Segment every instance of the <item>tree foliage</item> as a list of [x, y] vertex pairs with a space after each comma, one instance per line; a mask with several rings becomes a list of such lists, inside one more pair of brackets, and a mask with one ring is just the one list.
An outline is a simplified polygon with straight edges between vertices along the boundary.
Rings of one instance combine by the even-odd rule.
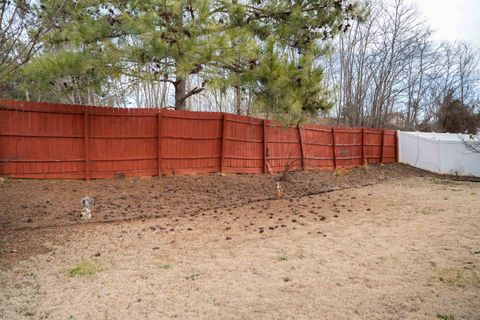
[[322, 82], [323, 76], [323, 72], [321, 68], [314, 63], [314, 48], [307, 54], [302, 55], [296, 60], [291, 60], [275, 52], [275, 45], [273, 40], [270, 40], [263, 55], [258, 67], [249, 72], [245, 73], [243, 77], [243, 83], [251, 83], [256, 97], [256, 106], [260, 111], [269, 112], [281, 119], [290, 122], [300, 122], [305, 114], [315, 114], [320, 110], [328, 110], [332, 105], [328, 102], [327, 93]]
[[[94, 0], [77, 1], [55, 0], [41, 0], [37, 13], [44, 23], [53, 25], [42, 39], [45, 44], [44, 50], [23, 72], [34, 81], [46, 87], [53, 86], [67, 90], [82, 90], [87, 86], [100, 95], [108, 82], [114, 79], [125, 78], [134, 82], [148, 80], [168, 83], [175, 88], [175, 108], [184, 109], [188, 98], [203, 91], [208, 86], [220, 88], [234, 86], [252, 90], [256, 98], [256, 105], [266, 113], [280, 114], [289, 113], [300, 115], [304, 113], [313, 113], [329, 107], [322, 82], [323, 73], [316, 60], [326, 53], [324, 41], [349, 28], [349, 21], [358, 17], [358, 9], [352, 2], [341, 0], [252, 0], [238, 1], [216, 0], [150, 0], [138, 1], [112, 0], [108, 1]], [[202, 79], [199, 85], [187, 89], [185, 82], [192, 77]]]

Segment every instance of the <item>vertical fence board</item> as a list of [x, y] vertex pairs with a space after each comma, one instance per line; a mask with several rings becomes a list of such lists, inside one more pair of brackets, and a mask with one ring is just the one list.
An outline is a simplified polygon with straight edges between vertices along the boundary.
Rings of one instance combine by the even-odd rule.
[[222, 118], [222, 127], [221, 136], [222, 140], [221, 145], [221, 160], [220, 171], [223, 175], [224, 172], [225, 156], [225, 146], [226, 122], [227, 124], [226, 119], [227, 115], [223, 113]]
[[301, 151], [301, 159], [302, 171], [305, 171], [305, 155], [303, 141], [302, 134], [302, 130], [300, 125], [298, 125], [298, 132], [299, 140]]
[[381, 148], [380, 159], [380, 163], [383, 163], [384, 161], [384, 152], [385, 144], [384, 146], [385, 140], [385, 130], [382, 130], [381, 133]]
[[332, 140], [333, 158], [333, 165], [336, 170], [337, 166], [336, 151], [336, 140], [335, 127], [332, 127], [331, 131], [332, 135]]
[[262, 135], [263, 143], [263, 173], [267, 173], [268, 150], [267, 141], [267, 120], [263, 120], [263, 137]]
[[157, 175], [160, 176], [161, 176], [161, 167], [162, 155], [161, 140], [162, 142], [161, 135], [161, 126], [162, 128], [161, 122], [162, 118], [161, 116], [161, 112], [159, 112], [157, 116], [158, 117], [157, 122]]
[[362, 127], [362, 138], [361, 142], [362, 146], [361, 153], [362, 151], [362, 165], [366, 165], [365, 156], [365, 128]]
[[89, 147], [89, 114], [88, 112], [84, 112], [84, 142], [85, 162], [85, 180], [90, 180], [90, 167], [89, 160], [90, 162]]
[[399, 152], [398, 145], [399, 147], [398, 140], [398, 130], [395, 130], [394, 147], [394, 151], [395, 157], [394, 162], [398, 162], [399, 160]]

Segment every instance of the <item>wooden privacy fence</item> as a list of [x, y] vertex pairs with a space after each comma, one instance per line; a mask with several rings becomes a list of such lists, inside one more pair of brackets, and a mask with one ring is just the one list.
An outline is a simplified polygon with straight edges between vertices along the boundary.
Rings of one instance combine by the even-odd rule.
[[165, 174], [183, 174], [216, 172], [235, 173], [248, 173], [279, 172], [285, 170], [313, 170], [356, 166], [371, 163], [391, 163], [397, 161], [397, 133], [393, 130], [364, 128], [341, 128], [312, 125], [293, 127], [283, 127], [274, 121], [216, 112], [197, 112], [160, 109], [126, 109], [4, 100], [0, 100], [0, 175], [21, 178], [102, 178], [113, 177], [117, 172], [130, 176], [149, 176]]

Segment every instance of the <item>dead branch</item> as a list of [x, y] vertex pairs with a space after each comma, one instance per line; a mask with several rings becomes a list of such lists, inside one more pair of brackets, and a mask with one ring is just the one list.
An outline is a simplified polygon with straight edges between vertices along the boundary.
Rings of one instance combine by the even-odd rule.
[[475, 135], [471, 134], [468, 139], [463, 138], [463, 135], [461, 138], [462, 142], [466, 149], [474, 153], [480, 153], [480, 134]]

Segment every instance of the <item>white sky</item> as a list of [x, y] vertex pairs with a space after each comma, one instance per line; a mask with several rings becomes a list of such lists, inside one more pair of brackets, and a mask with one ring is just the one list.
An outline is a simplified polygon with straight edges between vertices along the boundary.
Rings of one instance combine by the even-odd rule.
[[480, 49], [480, 0], [413, 0], [415, 1], [434, 31], [435, 29], [434, 39], [441, 41], [445, 40], [449, 41], [462, 40], [472, 43], [478, 49]]

